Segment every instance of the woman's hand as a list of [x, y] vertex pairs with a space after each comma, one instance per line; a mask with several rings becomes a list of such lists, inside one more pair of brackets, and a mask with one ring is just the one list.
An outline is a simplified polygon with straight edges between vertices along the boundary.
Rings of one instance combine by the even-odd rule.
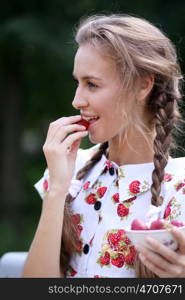
[[151, 237], [146, 237], [146, 241], [153, 249], [153, 251], [148, 248], [144, 247], [135, 247], [139, 252], [139, 257], [143, 264], [147, 267], [159, 277], [168, 278], [168, 277], [175, 278], [185, 278], [185, 235], [178, 229], [174, 227], [171, 231], [178, 243], [178, 250], [174, 251], [163, 245], [159, 242]]
[[[81, 120], [81, 116], [77, 115], [79, 116], [63, 117], [51, 123], [49, 127], [45, 143], [44, 142], [43, 151], [46, 159], [49, 172], [50, 182], [50, 190], [54, 188], [60, 188], [67, 191], [70, 185], [74, 170], [77, 152], [81, 142], [81, 138], [86, 136], [89, 133], [86, 131], [84, 126], [75, 123]], [[67, 136], [70, 132], [71, 134]]]

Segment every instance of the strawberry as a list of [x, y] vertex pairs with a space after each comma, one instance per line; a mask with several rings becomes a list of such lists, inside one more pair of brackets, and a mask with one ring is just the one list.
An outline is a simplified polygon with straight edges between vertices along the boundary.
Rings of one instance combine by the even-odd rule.
[[68, 275], [72, 276], [72, 277], [76, 275], [77, 271], [75, 270], [70, 266], [69, 265], [68, 274]]
[[125, 259], [124, 255], [120, 253], [119, 252], [117, 258], [112, 258], [111, 260], [111, 264], [119, 268], [120, 268], [124, 265]]
[[176, 191], [179, 191], [184, 185], [185, 187], [185, 183], [181, 183], [183, 182], [179, 183], [174, 187], [176, 187]]
[[81, 125], [82, 125], [86, 127], [86, 131], [87, 130], [90, 124], [87, 120], [82, 119], [79, 121], [75, 123]]
[[119, 244], [119, 239], [117, 235], [112, 233], [109, 233], [108, 237], [108, 241], [111, 247], [112, 248], [116, 250], [118, 248]]
[[165, 177], [162, 179], [166, 182], [168, 182], [172, 180], [172, 175], [167, 173], [163, 176]]
[[134, 251], [131, 252], [127, 255], [125, 257], [125, 263], [129, 265], [133, 265], [133, 264], [135, 260], [136, 252], [132, 252]]
[[89, 194], [86, 198], [86, 202], [89, 204], [95, 204], [96, 203], [96, 199], [95, 196], [97, 196], [93, 193]]
[[169, 203], [166, 208], [164, 214], [164, 218], [166, 218], [170, 215], [171, 211], [170, 203]]
[[129, 208], [128, 208], [121, 203], [120, 203], [117, 208], [117, 212], [118, 216], [123, 217], [128, 215], [129, 213]]
[[108, 265], [110, 262], [110, 256], [109, 252], [106, 251], [103, 257], [102, 255], [99, 260], [101, 265]]
[[90, 181], [87, 181], [83, 186], [83, 190], [87, 190], [89, 187]]
[[123, 240], [126, 245], [129, 245], [131, 243], [128, 237], [126, 236], [124, 236]]
[[120, 239], [124, 233], [125, 235], [125, 230], [123, 229], [119, 229], [121, 230], [118, 230], [117, 234]]
[[136, 194], [140, 192], [140, 185], [141, 183], [140, 182], [136, 180], [136, 181], [131, 182], [129, 186], [129, 189], [132, 194]]
[[106, 165], [108, 169], [114, 166], [113, 165], [109, 160], [106, 160], [104, 164]]
[[100, 187], [99, 189], [98, 187], [97, 193], [100, 199], [101, 198], [104, 196], [104, 195], [107, 189], [107, 187]]
[[150, 224], [150, 228], [148, 229], [153, 230], [157, 230], [161, 229], [172, 228], [173, 226], [173, 225], [169, 223], [169, 222], [164, 219], [160, 218], [158, 218], [158, 219], [154, 221]]
[[177, 227], [181, 227], [185, 226], [185, 223], [175, 220], [172, 220], [170, 223], [175, 226]]
[[142, 220], [138, 219], [134, 219], [131, 224], [131, 229], [134, 230], [148, 230], [149, 228], [148, 227]]
[[115, 193], [112, 197], [112, 198], [114, 202], [114, 203], [118, 203], [119, 201], [119, 193]]

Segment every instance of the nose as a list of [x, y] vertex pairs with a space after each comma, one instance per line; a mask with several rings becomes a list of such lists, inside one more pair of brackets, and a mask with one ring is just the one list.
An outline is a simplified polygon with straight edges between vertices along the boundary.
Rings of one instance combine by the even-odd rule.
[[81, 107], [85, 107], [88, 106], [88, 102], [83, 95], [78, 92], [78, 89], [75, 94], [74, 98], [72, 102], [72, 106], [76, 109], [78, 109], [76, 110], [83, 108]]

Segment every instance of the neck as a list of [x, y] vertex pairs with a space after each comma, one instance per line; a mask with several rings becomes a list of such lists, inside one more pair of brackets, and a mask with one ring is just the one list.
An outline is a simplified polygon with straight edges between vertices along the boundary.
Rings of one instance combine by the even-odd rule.
[[153, 139], [151, 139], [150, 143], [146, 143], [148, 142], [142, 137], [138, 135], [129, 135], [127, 141], [124, 142], [119, 144], [117, 136], [109, 141], [109, 145], [107, 151], [107, 158], [111, 161], [115, 162], [119, 166], [123, 165], [132, 164], [139, 164], [153, 162], [154, 151], [153, 150]]

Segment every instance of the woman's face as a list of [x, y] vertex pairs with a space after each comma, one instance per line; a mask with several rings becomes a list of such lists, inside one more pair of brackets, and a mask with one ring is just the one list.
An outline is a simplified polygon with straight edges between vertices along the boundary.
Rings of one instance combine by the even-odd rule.
[[[124, 128], [124, 119], [121, 112], [124, 108], [123, 105], [126, 100], [121, 92], [121, 81], [115, 64], [111, 59], [101, 55], [96, 49], [89, 45], [83, 45], [85, 46], [80, 46], [75, 56], [74, 65], [74, 70], [73, 74], [78, 83], [74, 99], [72, 104], [75, 109], [80, 110], [81, 116], [97, 116], [100, 118], [89, 126], [89, 138], [92, 143], [101, 143], [108, 141], [122, 132]], [[120, 104], [118, 102], [121, 96]]]

